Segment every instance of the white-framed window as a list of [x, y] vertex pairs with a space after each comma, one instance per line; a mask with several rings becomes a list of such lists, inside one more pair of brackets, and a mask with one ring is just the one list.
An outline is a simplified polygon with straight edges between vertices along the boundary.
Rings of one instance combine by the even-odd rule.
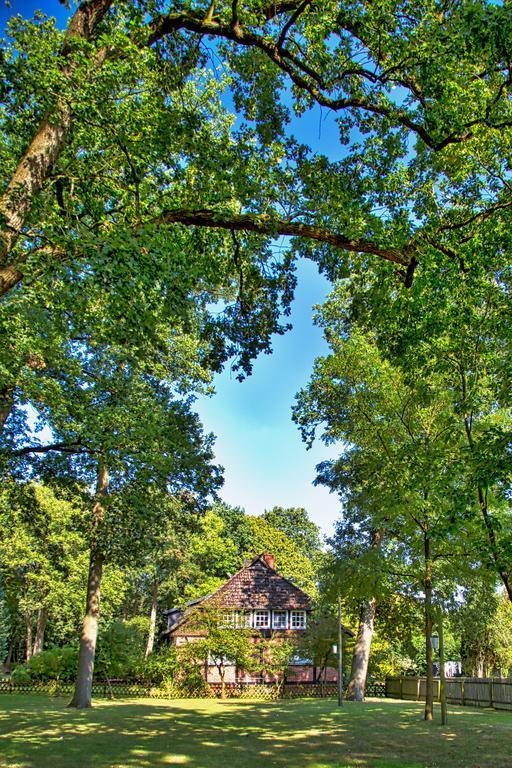
[[298, 610], [292, 610], [290, 613], [290, 629], [306, 629], [306, 612]]
[[225, 611], [222, 618], [221, 626], [227, 628], [234, 628], [237, 624], [237, 612], [233, 611]]
[[269, 628], [270, 624], [270, 612], [267, 610], [255, 610], [254, 613], [253, 626], [260, 629]]
[[273, 616], [272, 625], [274, 629], [287, 629], [288, 625], [288, 610], [273, 610]]
[[239, 610], [234, 613], [236, 613], [236, 626], [239, 628], [244, 628], [251, 627], [252, 624], [251, 619], [251, 610]]
[[251, 626], [251, 610], [225, 610], [219, 625], [226, 628], [245, 628]]

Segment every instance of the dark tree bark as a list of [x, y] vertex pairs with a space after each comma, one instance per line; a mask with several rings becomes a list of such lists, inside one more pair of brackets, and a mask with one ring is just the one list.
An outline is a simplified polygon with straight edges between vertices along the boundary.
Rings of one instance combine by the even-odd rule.
[[104, 504], [108, 489], [108, 472], [105, 462], [102, 457], [98, 462], [95, 500], [93, 510], [93, 522], [94, 530], [91, 545], [86, 604], [86, 609], [81, 636], [79, 658], [74, 697], [68, 706], [78, 708], [91, 707], [93, 675], [100, 609], [101, 581], [103, 572], [104, 556], [98, 541], [98, 529], [104, 516]]
[[150, 626], [146, 648], [145, 653], [146, 658], [153, 652], [155, 636], [156, 624], [158, 605], [158, 581], [154, 579], [151, 586], [151, 601], [150, 622]]
[[424, 582], [425, 604], [425, 631], [426, 653], [426, 694], [424, 719], [430, 722], [433, 718], [433, 666], [432, 643], [432, 565], [430, 550], [430, 542], [428, 531], [424, 531]]
[[33, 656], [42, 651], [43, 650], [44, 638], [48, 616], [48, 611], [46, 607], [40, 607], [38, 611], [36, 629], [36, 633], [32, 653]]
[[13, 405], [14, 387], [5, 387], [0, 390], [0, 433], [1, 433], [8, 418], [12, 409]]
[[26, 632], [25, 651], [25, 658], [26, 662], [30, 661], [32, 654], [32, 633], [31, 618], [29, 610], [25, 610], [25, 628]]

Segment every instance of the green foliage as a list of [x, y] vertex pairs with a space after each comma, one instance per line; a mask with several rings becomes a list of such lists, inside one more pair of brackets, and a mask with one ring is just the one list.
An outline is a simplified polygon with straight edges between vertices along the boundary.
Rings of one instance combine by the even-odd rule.
[[69, 500], [48, 485], [11, 482], [4, 482], [0, 498], [0, 543], [1, 547], [0, 568], [5, 596], [13, 615], [19, 612], [31, 616], [33, 622], [39, 608], [46, 608], [53, 627], [53, 637], [62, 641], [74, 633], [77, 625], [77, 604], [80, 600], [84, 585], [84, 571], [87, 566], [87, 546], [83, 530], [83, 515], [79, 507], [80, 498]]
[[95, 666], [95, 675], [100, 678], [129, 678], [134, 676], [144, 652], [145, 644], [149, 627], [149, 620], [145, 617], [138, 616], [128, 620], [121, 620], [117, 619], [100, 631]]
[[252, 532], [251, 549], [246, 553], [249, 558], [267, 551], [275, 556], [275, 568], [283, 576], [289, 579], [311, 595], [316, 593], [315, 567], [309, 556], [302, 553], [295, 541], [283, 532], [274, 528], [264, 517], [248, 517]]
[[5, 660], [7, 653], [9, 641], [9, 636], [11, 631], [10, 620], [10, 614], [8, 605], [4, 595], [1, 577], [0, 579], [0, 663]]
[[312, 559], [318, 556], [321, 550], [321, 536], [319, 527], [309, 517], [307, 511], [303, 508], [290, 508], [274, 507], [270, 510], [266, 510], [262, 516], [273, 528], [284, 533], [295, 543], [302, 554]]
[[168, 646], [161, 646], [157, 651], [152, 653], [145, 659], [140, 661], [135, 667], [135, 675], [136, 679], [144, 682], [148, 682], [157, 685], [164, 683], [171, 684], [175, 681], [179, 668], [175, 646], [166, 645]]
[[225, 621], [225, 610], [213, 600], [201, 604], [191, 611], [187, 619], [187, 625], [193, 633], [198, 635], [198, 638], [177, 647], [178, 659], [188, 673], [184, 677], [190, 677], [190, 668], [195, 665], [196, 669], [201, 669], [201, 665], [208, 663], [216, 666], [223, 686], [227, 664], [233, 664], [242, 669], [251, 671], [257, 663], [253, 653], [254, 645], [251, 640], [249, 629], [227, 627]]
[[12, 674], [13, 681], [18, 682], [58, 680], [65, 682], [69, 682], [73, 680], [76, 674], [76, 668], [78, 660], [78, 645], [69, 645], [67, 646], [57, 647], [45, 650], [34, 656], [25, 665], [16, 667]]
[[338, 645], [338, 622], [336, 614], [322, 607], [315, 610], [310, 619], [306, 631], [301, 634], [296, 648], [299, 655], [310, 660], [313, 665], [321, 670], [327, 667], [337, 667], [337, 657], [333, 653], [333, 645]]
[[292, 657], [296, 651], [296, 645], [293, 643], [280, 637], [263, 639], [260, 643], [254, 644], [251, 650], [253, 658], [252, 665], [253, 669], [259, 672], [263, 678], [268, 676], [276, 681], [279, 686], [284, 683], [285, 675]]

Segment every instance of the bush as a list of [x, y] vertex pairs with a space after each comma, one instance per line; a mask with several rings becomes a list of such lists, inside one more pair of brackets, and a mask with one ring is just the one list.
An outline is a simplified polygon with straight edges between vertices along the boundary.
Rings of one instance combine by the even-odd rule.
[[21, 684], [26, 684], [33, 682], [29, 671], [25, 665], [21, 665], [13, 669], [11, 676], [11, 680], [16, 683]]
[[31, 681], [42, 681], [51, 680], [72, 681], [76, 674], [79, 650], [77, 646], [70, 645], [59, 648], [48, 649], [39, 653], [32, 657], [30, 661], [24, 665], [17, 667], [12, 674], [12, 678], [14, 682], [23, 683], [27, 683]]
[[141, 681], [158, 685], [163, 682], [170, 682], [175, 680], [178, 667], [176, 656], [176, 649], [172, 646], [167, 646], [153, 653], [146, 659], [140, 661], [134, 670], [135, 677]]
[[96, 656], [95, 668], [96, 676], [100, 678], [138, 678], [137, 670], [143, 657], [149, 621], [146, 617], [136, 617], [127, 621], [121, 620], [113, 621], [100, 632]]

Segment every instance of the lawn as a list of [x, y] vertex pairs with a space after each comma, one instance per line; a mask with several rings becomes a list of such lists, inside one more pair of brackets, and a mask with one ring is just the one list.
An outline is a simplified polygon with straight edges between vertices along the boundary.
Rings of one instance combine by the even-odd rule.
[[74, 711], [66, 708], [66, 700], [39, 696], [1, 695], [0, 700], [0, 768], [113, 768], [180, 765], [192, 768], [259, 768], [264, 766], [322, 768], [343, 768], [351, 766], [374, 768], [512, 768], [512, 713], [452, 707], [448, 727], [422, 721], [422, 704], [373, 699], [363, 705], [348, 703], [339, 710], [334, 700], [298, 700], [286, 702], [195, 700], [146, 700], [98, 701], [91, 710]]

